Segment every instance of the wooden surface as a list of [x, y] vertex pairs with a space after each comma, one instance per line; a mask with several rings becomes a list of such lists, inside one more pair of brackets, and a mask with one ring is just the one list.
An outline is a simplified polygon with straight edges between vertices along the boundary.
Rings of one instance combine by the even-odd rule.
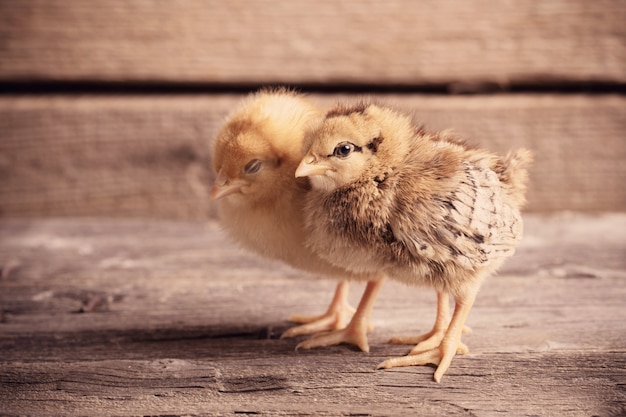
[[423, 1], [389, 0], [382, 2], [311, 0], [293, 2], [289, 0], [238, 1], [152, 1], [114, 0], [96, 3], [82, 0], [22, 0], [0, 2], [0, 80], [156, 82], [231, 83], [350, 84], [400, 84], [407, 85], [444, 84], [454, 90], [464, 83], [488, 83], [493, 84], [590, 81], [595, 82], [624, 83], [626, 79], [626, 4], [619, 0], [578, 0], [494, 2], [486, 0], [460, 1]]
[[[279, 340], [278, 335], [290, 325], [284, 319], [291, 313], [319, 313], [327, 306], [334, 283], [305, 276], [282, 265], [262, 261], [233, 247], [213, 222], [162, 222], [142, 220], [0, 220], [0, 415], [178, 415], [407, 416], [484, 416], [507, 415], [562, 416], [618, 416], [626, 414], [626, 309], [626, 214], [592, 216], [562, 214], [551, 216], [526, 216], [526, 237], [514, 258], [484, 285], [468, 321], [474, 332], [464, 337], [471, 354], [456, 358], [440, 385], [432, 381], [432, 367], [411, 367], [376, 372], [373, 367], [387, 357], [405, 354], [407, 347], [387, 345], [389, 337], [427, 331], [434, 321], [435, 297], [431, 289], [408, 288], [394, 283], [386, 284], [375, 307], [369, 355], [346, 346], [295, 352], [296, 340]], [[353, 285], [351, 297], [355, 303], [363, 286]]]
[[[103, 415], [492, 416], [501, 415], [616, 416], [626, 414], [626, 313], [626, 214], [528, 216], [526, 239], [516, 256], [484, 288], [468, 321], [475, 333], [464, 337], [472, 353], [456, 358], [440, 386], [432, 382], [432, 367], [416, 367], [374, 372], [378, 362], [408, 350], [385, 342], [391, 337], [427, 331], [433, 323], [435, 306], [432, 290], [407, 289], [391, 282], [383, 290], [375, 310], [370, 355], [345, 346], [295, 353], [295, 340], [278, 340], [290, 313], [320, 313], [329, 302], [334, 283], [302, 276], [299, 272], [243, 254], [227, 241], [210, 218], [210, 143], [221, 121], [251, 87], [276, 82], [337, 93], [312, 97], [324, 104], [378, 92], [374, 97], [409, 110], [432, 129], [452, 128], [475, 143], [501, 153], [518, 146], [529, 146], [538, 155], [531, 177], [529, 211], [626, 211], [626, 98], [626, 3], [618, 0], [524, 1], [385, 1], [144, 1], [20, 0], [0, 3], [0, 415]], [[352, 299], [355, 304], [362, 286], [354, 285]], [[145, 218], [185, 219], [159, 222]]]
[[[208, 194], [211, 180], [210, 145], [224, 118], [241, 100], [241, 95], [109, 96], [86, 96], [53, 95], [49, 96], [0, 96], [0, 198], [0, 215], [28, 217], [47, 216], [100, 216], [205, 219], [213, 213]], [[378, 95], [368, 97], [396, 106], [413, 114], [431, 129], [453, 128], [459, 134], [474, 143], [500, 153], [525, 145], [536, 153], [536, 161], [531, 170], [528, 211], [626, 211], [626, 139], [626, 97], [618, 95], [520, 95], [462, 96]], [[312, 95], [312, 99], [324, 105], [330, 105], [337, 101], [356, 101], [363, 95]]]

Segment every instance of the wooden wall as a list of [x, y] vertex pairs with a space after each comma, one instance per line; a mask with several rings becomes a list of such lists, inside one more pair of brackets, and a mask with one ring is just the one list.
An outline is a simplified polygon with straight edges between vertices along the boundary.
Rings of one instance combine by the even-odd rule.
[[290, 0], [233, 1], [167, 0], [110, 0], [103, 2], [80, 0], [0, 1], [0, 216], [91, 216], [185, 218], [202, 219], [214, 213], [207, 195], [210, 181], [210, 142], [224, 117], [246, 93], [266, 84], [287, 84], [311, 93], [312, 98], [325, 104], [368, 96], [406, 109], [431, 128], [451, 128], [479, 144], [501, 152], [523, 145], [536, 151], [528, 209], [532, 211], [626, 211], [626, 2], [618, 0], [522, 0], [517, 2], [409, 0], [366, 1]]

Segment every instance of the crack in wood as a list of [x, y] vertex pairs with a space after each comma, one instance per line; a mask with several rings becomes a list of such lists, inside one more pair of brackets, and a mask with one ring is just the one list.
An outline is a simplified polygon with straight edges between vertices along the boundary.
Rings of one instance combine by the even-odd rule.
[[266, 376], [253, 376], [229, 378], [223, 378], [220, 380], [221, 386], [218, 392], [227, 393], [244, 393], [286, 390], [290, 388], [287, 379], [281, 377], [268, 375]]

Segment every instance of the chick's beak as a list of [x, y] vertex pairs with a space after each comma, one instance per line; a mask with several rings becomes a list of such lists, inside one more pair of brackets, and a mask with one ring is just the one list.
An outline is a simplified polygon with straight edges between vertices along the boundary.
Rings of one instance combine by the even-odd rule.
[[306, 177], [318, 175], [323, 175], [331, 168], [327, 165], [321, 162], [315, 160], [314, 156], [307, 155], [301, 162], [296, 170], [295, 175], [296, 178], [301, 177]]
[[210, 196], [211, 200], [217, 200], [227, 196], [233, 194], [240, 192], [241, 188], [248, 184], [243, 180], [232, 180], [226, 175], [221, 171], [220, 171], [212, 187], [210, 192]]

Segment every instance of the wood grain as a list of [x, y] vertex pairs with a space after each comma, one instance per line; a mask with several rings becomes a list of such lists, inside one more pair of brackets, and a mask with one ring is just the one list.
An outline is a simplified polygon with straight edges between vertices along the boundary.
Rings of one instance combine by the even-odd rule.
[[[186, 219], [204, 219], [214, 214], [208, 194], [211, 179], [210, 144], [224, 118], [243, 97], [237, 95], [110, 96], [5, 96], [0, 99], [0, 214], [4, 216], [79, 216], [152, 217]], [[616, 95], [565, 95], [428, 96], [412, 94], [408, 95], [371, 95], [371, 99], [396, 106], [411, 113], [431, 129], [453, 129], [471, 142], [500, 153], [523, 146], [535, 151], [536, 161], [531, 171], [528, 211], [578, 210], [583, 211], [622, 211], [626, 209], [626, 164], [625, 119], [626, 98]], [[354, 101], [364, 97], [355, 95], [313, 95], [312, 100], [329, 106], [338, 101]]]
[[[0, 220], [0, 266], [11, 266], [0, 281], [0, 401], [2, 415], [276, 415], [309, 416], [359, 415], [372, 416], [486, 416], [499, 415], [620, 416], [626, 411], [626, 353], [624, 346], [623, 300], [626, 295], [626, 215], [620, 214], [593, 216], [562, 214], [553, 216], [526, 216], [526, 236], [517, 253], [498, 275], [486, 281], [468, 321], [474, 332], [464, 337], [471, 354], [457, 357], [440, 385], [432, 381], [433, 367], [411, 367], [375, 372], [375, 365], [387, 357], [405, 354], [409, 348], [385, 343], [390, 337], [428, 331], [435, 314], [435, 297], [432, 290], [405, 287], [392, 282], [384, 286], [374, 311], [374, 331], [370, 334], [371, 354], [365, 354], [346, 346], [295, 352], [296, 340], [279, 340], [278, 335], [290, 325], [284, 319], [293, 312], [319, 313], [330, 299], [333, 282], [314, 279], [279, 264], [270, 263], [241, 252], [225, 238], [215, 223], [126, 220]], [[78, 313], [87, 300], [96, 295], [104, 300], [92, 313]], [[350, 299], [355, 303], [363, 286], [354, 284]]]
[[454, 90], [467, 83], [487, 83], [494, 84], [592, 81], [619, 83], [626, 82], [626, 5], [620, 0], [524, 1], [494, 3], [486, 0], [464, 2], [427, 0], [417, 4], [404, 0], [377, 2], [318, 0], [292, 2], [288, 0], [237, 1], [149, 1], [115, 0], [94, 3], [81, 0], [24, 0], [0, 2], [0, 80], [155, 82], [227, 84], [246, 83], [421, 85], [444, 84]]

